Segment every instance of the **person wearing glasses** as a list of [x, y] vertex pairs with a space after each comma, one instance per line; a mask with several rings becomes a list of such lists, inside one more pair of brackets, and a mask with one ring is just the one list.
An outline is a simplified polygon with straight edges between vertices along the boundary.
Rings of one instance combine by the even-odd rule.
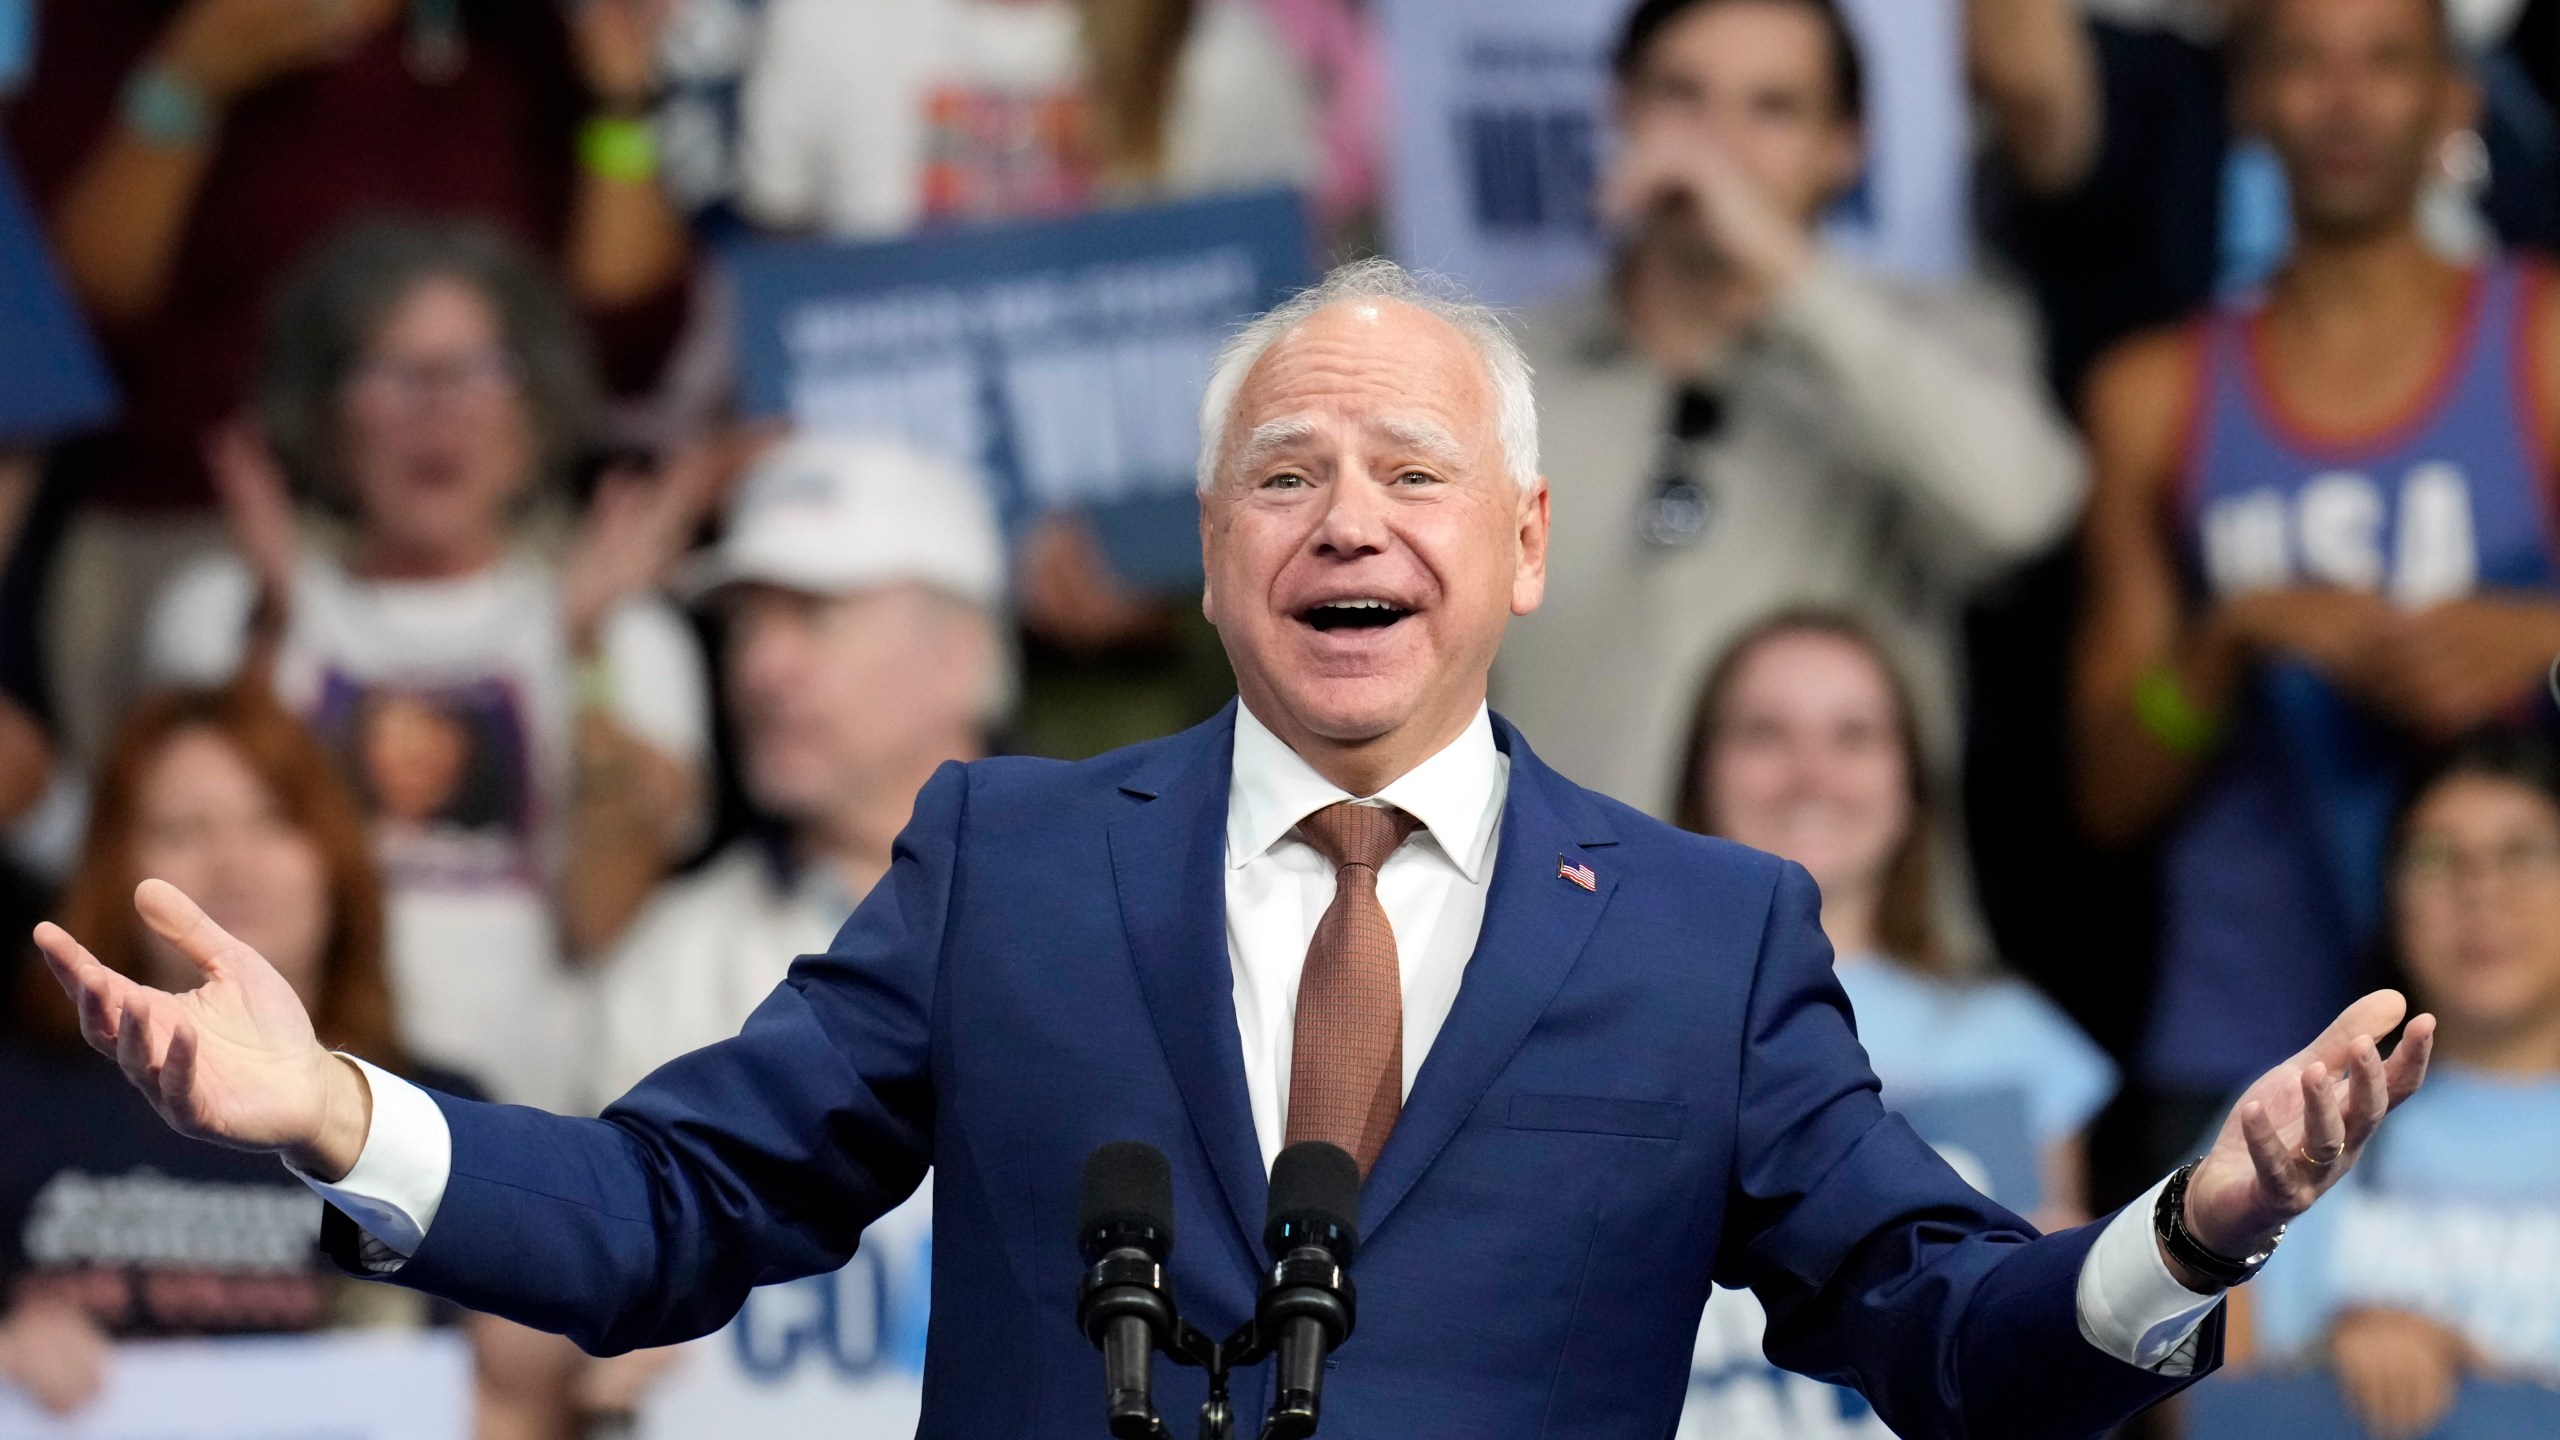
[[2332, 1205], [2306, 1216], [2262, 1278], [2256, 1321], [2261, 1349], [2277, 1358], [2326, 1362], [2371, 1436], [2400, 1440], [2434, 1431], [2470, 1375], [2560, 1385], [2560, 753], [2547, 734], [2489, 732], [2462, 743], [2415, 789], [2396, 828], [2388, 871], [2389, 944], [2415, 998], [2440, 1018], [2435, 1074]]
[[[567, 1106], [577, 1096], [579, 1011], [566, 963], [598, 954], [630, 921], [691, 838], [707, 736], [707, 682], [692, 631], [668, 603], [644, 596], [708, 507], [713, 473], [701, 463], [671, 465], [659, 481], [609, 474], [564, 547], [543, 538], [568, 526], [562, 487], [591, 449], [598, 390], [573, 311], [535, 259], [491, 230], [463, 223], [366, 221], [325, 245], [278, 297], [254, 411], [209, 447], [237, 551], [179, 571], [159, 597], [145, 639], [148, 669], [162, 683], [219, 684], [243, 669], [261, 674], [339, 759], [364, 804], [389, 893], [389, 965], [410, 1050], [481, 1078], [503, 1100]], [[335, 523], [305, 528], [295, 498]]]
[[1983, 580], [2062, 537], [2079, 509], [2084, 472], [2070, 432], [2042, 396], [2032, 335], [2019, 310], [1981, 287], [1935, 291], [1860, 274], [1824, 252], [1817, 227], [1860, 183], [1864, 83], [1859, 52], [1834, 0], [1650, 0], [1634, 9], [1616, 53], [1618, 153], [1597, 200], [1625, 237], [1605, 283], [1532, 318], [1525, 341], [1537, 373], [1559, 522], [1545, 609], [1518, 625], [1495, 677], [1498, 705], [1539, 736], [1561, 769], [1609, 795], [1667, 818], [1677, 797], [1688, 706], [1709, 663], [1743, 627], [1791, 604], [1849, 608], [1869, 618], [1913, 675], [1934, 761], [1953, 761], [1956, 621], [1961, 604]]

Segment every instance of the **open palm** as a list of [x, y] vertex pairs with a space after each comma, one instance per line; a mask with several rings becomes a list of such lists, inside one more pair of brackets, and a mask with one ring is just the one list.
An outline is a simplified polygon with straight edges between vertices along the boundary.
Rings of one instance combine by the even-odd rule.
[[108, 969], [69, 933], [48, 922], [34, 933], [49, 967], [78, 1006], [83, 1036], [93, 1048], [114, 1059], [172, 1129], [191, 1137], [251, 1151], [296, 1152], [309, 1148], [338, 1107], [345, 1067], [320, 1046], [301, 998], [265, 959], [224, 931], [182, 892], [162, 881], [146, 879], [136, 891], [135, 905], [144, 920], [203, 973], [204, 983], [180, 995], [154, 989]]
[[2417, 1091], [2424, 1080], [2435, 1034], [2435, 1018], [2424, 1014], [2410, 1021], [2400, 1044], [2386, 1061], [2377, 1046], [2408, 1012], [2404, 997], [2388, 990], [2373, 993], [2352, 1004], [2309, 1046], [2263, 1076], [2244, 1092], [2190, 1181], [2187, 1197], [2189, 1229], [2211, 1250], [2234, 1258], [2255, 1252], [2348, 1173], [2387, 1114]]

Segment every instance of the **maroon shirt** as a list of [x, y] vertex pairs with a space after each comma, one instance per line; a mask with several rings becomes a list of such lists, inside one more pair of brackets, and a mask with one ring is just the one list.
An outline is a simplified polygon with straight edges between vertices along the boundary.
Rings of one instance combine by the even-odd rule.
[[[211, 503], [198, 452], [205, 431], [241, 405], [252, 377], [266, 304], [274, 287], [311, 248], [350, 219], [371, 212], [480, 216], [553, 255], [563, 247], [575, 185], [574, 136], [589, 108], [557, 6], [545, 0], [464, 0], [468, 61], [449, 82], [421, 81], [405, 59], [406, 24], [395, 18], [343, 63], [291, 73], [239, 99], [223, 121], [215, 154], [185, 227], [167, 296], [154, 314], [104, 335], [129, 403], [121, 427], [72, 454], [89, 501], [125, 511], [195, 508]], [[6, 117], [7, 137], [40, 207], [52, 213], [99, 138], [116, 122], [124, 82], [179, 8], [172, 0], [41, 0], [34, 74]], [[671, 296], [598, 320], [616, 381], [643, 384], [664, 350], [679, 302]]]

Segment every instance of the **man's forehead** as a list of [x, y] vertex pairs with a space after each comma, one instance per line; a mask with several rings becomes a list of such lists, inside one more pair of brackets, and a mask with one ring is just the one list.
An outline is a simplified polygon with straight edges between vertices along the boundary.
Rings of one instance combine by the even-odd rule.
[[1240, 393], [1240, 417], [1253, 427], [1288, 414], [1334, 409], [1365, 412], [1382, 408], [1450, 420], [1491, 400], [1490, 383], [1482, 357], [1468, 339], [1446, 320], [1400, 301], [1361, 299], [1328, 306], [1276, 341], [1255, 363]]

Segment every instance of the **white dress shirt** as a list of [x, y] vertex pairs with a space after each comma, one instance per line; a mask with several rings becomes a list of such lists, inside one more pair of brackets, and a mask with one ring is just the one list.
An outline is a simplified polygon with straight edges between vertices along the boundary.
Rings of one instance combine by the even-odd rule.
[[1396, 939], [1401, 974], [1403, 1091], [1406, 1095], [1452, 1007], [1481, 928], [1510, 770], [1483, 708], [1458, 739], [1371, 797], [1355, 797], [1329, 782], [1239, 704], [1226, 832], [1226, 934], [1233, 975], [1233, 995], [1252, 1117], [1267, 1169], [1284, 1142], [1299, 983], [1308, 945], [1336, 890], [1336, 867], [1295, 832], [1300, 820], [1333, 804], [1355, 800], [1401, 809], [1422, 824], [1379, 868], [1376, 891]]
[[[1481, 929], [1510, 771], [1483, 709], [1458, 739], [1371, 797], [1354, 797], [1325, 780], [1241, 705], [1237, 709], [1226, 837], [1225, 899], [1233, 992], [1250, 1106], [1266, 1165], [1277, 1155], [1284, 1133], [1298, 981], [1307, 945], [1334, 892], [1334, 867], [1291, 832], [1302, 818], [1327, 805], [1354, 799], [1398, 806], [1423, 823], [1379, 870], [1378, 895], [1397, 938], [1404, 1010], [1403, 1083], [1406, 1093], [1453, 1005]], [[363, 1262], [379, 1274], [395, 1270], [431, 1227], [450, 1173], [452, 1139], [441, 1111], [416, 1087], [359, 1061], [373, 1090], [373, 1125], [354, 1169], [335, 1185], [302, 1178], [367, 1233]], [[2080, 1330], [2089, 1343], [2125, 1362], [2173, 1376], [2192, 1371], [2195, 1332], [2221, 1298], [2198, 1296], [2171, 1276], [2152, 1233], [2155, 1190], [2109, 1223], [2084, 1262], [2075, 1293]]]

